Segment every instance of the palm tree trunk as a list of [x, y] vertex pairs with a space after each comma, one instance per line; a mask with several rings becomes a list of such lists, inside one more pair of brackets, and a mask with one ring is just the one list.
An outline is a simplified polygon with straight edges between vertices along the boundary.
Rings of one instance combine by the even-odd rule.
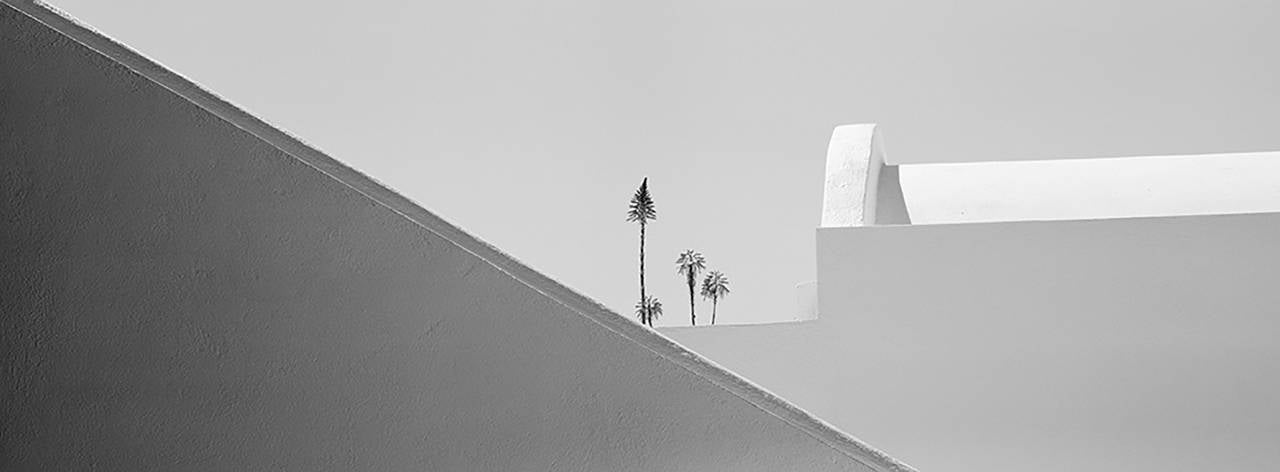
[[712, 298], [713, 302], [713, 312], [711, 322], [712, 326], [713, 325], [715, 324], [716, 316], [716, 310], [718, 299], [714, 297]]
[[695, 303], [694, 292], [695, 282], [694, 278], [692, 274], [692, 270], [690, 270], [687, 276], [687, 281], [689, 289], [689, 294], [691, 314], [691, 325], [696, 327], [696, 318]]
[[650, 315], [646, 296], [645, 285], [644, 245], [645, 241], [645, 225], [642, 219], [640, 223], [640, 240], [639, 263], [640, 298], [642, 309], [642, 324], [647, 324], [652, 328], [652, 321]]

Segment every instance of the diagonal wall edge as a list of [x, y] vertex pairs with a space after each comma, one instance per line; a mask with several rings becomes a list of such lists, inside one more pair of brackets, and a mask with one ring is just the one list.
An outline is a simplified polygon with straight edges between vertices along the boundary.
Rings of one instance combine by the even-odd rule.
[[174, 72], [82, 24], [43, 2], [15, 0], [0, 0], [12, 8], [179, 96], [362, 195], [477, 257], [525, 285], [610, 331], [711, 383], [860, 463], [879, 471], [907, 471], [912, 469], [813, 416], [657, 333], [635, 324], [588, 298], [573, 291], [443, 220], [408, 199], [285, 132], [259, 119]]

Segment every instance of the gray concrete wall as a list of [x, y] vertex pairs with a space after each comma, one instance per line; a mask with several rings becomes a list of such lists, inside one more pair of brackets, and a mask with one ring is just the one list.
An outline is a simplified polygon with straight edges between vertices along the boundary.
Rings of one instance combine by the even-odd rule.
[[841, 427], [912, 460], [922, 470], [974, 471], [985, 470], [1090, 471], [1268, 469], [1280, 462], [1280, 344], [1280, 289], [1280, 213], [1110, 220], [828, 228], [818, 229], [819, 320], [810, 322], [756, 326], [668, 329], [667, 335]]
[[0, 1], [0, 351], [0, 470], [776, 470], [905, 470], [903, 466], [674, 344], [523, 266], [370, 180], [102, 36], [27, 1]]

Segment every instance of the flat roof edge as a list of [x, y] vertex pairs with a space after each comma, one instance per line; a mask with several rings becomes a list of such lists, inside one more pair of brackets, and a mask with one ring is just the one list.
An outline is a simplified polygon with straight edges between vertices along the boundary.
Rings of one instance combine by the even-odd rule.
[[1173, 160], [1189, 160], [1228, 157], [1277, 157], [1280, 153], [1280, 149], [1260, 150], [1172, 154], [1132, 155], [1099, 155], [1075, 156], [1055, 158], [1009, 159], [1004, 160], [994, 159], [980, 159], [961, 161], [926, 161], [894, 164], [906, 167], [938, 167], [961, 166], [1004, 165], [1039, 165], [1050, 164], [1091, 165], [1103, 164], [1119, 161], [1150, 161]]
[[1114, 224], [1127, 222], [1156, 220], [1162, 222], [1175, 223], [1182, 220], [1243, 218], [1280, 216], [1280, 211], [1265, 211], [1259, 212], [1214, 213], [1167, 215], [1127, 216], [1069, 219], [1041, 219], [974, 221], [966, 221], [931, 223], [919, 223], [900, 225], [844, 226], [816, 227], [817, 232], [876, 230], [903, 231], [927, 231], [929, 227], [982, 226], [1004, 225], [1008, 226]]
[[265, 142], [481, 259], [540, 293], [628, 340], [642, 346], [678, 366], [712, 383], [869, 468], [887, 472], [910, 472], [914, 469], [838, 429], [759, 386], [735, 374], [655, 331], [634, 323], [591, 299], [536, 271], [489, 244], [469, 234], [369, 176], [333, 158], [297, 137], [255, 116], [196, 83], [74, 18], [60, 9], [41, 0], [0, 0], [4, 4], [123, 66]]

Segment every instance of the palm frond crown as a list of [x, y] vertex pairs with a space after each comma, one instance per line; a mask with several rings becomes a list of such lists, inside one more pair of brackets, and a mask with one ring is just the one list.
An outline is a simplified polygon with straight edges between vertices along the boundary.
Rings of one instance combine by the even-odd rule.
[[701, 287], [701, 296], [705, 298], [709, 298], [718, 300], [723, 298], [730, 293], [728, 278], [719, 271], [710, 271], [703, 280]]
[[656, 209], [647, 187], [647, 178], [645, 178], [630, 201], [627, 217], [627, 222], [638, 222], [643, 225], [648, 221], [656, 219]]
[[635, 313], [642, 324], [646, 324], [659, 317], [663, 314], [663, 306], [660, 300], [653, 296], [647, 296], [645, 300], [637, 302], [635, 306]]
[[679, 256], [676, 262], [678, 269], [677, 274], [687, 275], [691, 278], [697, 277], [706, 267], [704, 256], [697, 252], [692, 250], [687, 250]]

